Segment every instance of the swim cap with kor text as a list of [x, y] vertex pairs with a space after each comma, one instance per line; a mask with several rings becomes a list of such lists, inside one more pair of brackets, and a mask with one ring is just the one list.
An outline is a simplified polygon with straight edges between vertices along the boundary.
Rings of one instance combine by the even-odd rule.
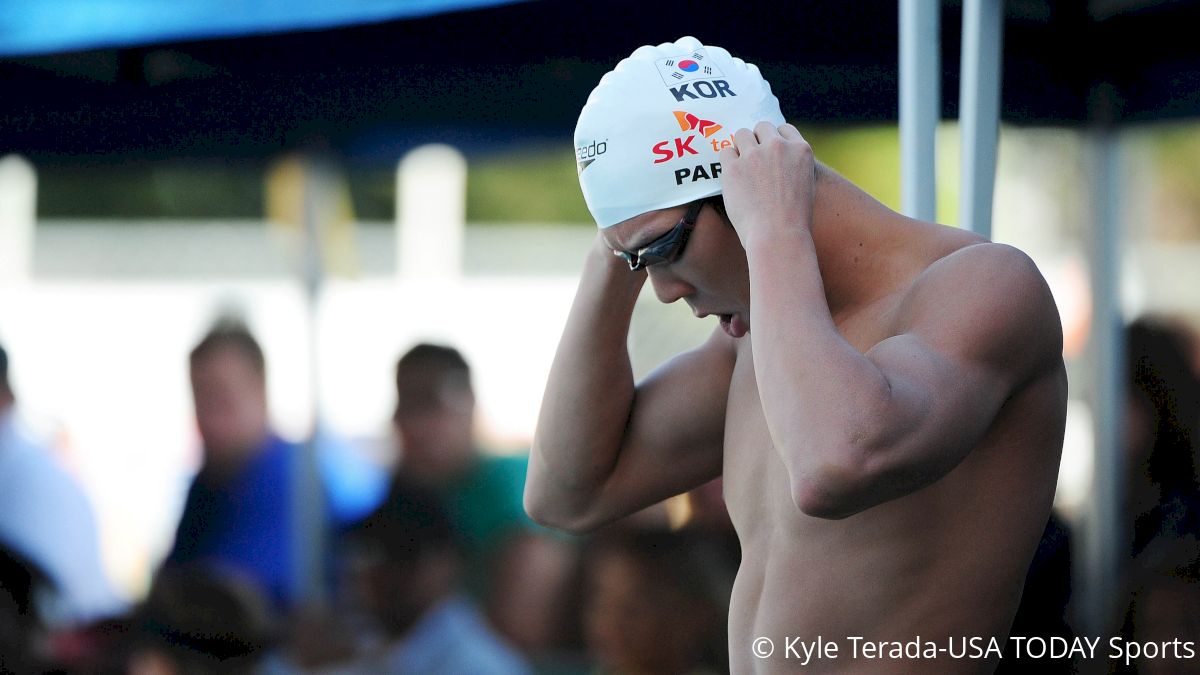
[[585, 200], [599, 227], [606, 228], [646, 212], [676, 206], [721, 193], [719, 150], [732, 145], [732, 133], [765, 120], [779, 126], [785, 122], [777, 99], [755, 65], [734, 57], [722, 48], [702, 45], [696, 38], [688, 36], [671, 43], [640, 47], [602, 78], [582, 110], [573, 136], [580, 183]]

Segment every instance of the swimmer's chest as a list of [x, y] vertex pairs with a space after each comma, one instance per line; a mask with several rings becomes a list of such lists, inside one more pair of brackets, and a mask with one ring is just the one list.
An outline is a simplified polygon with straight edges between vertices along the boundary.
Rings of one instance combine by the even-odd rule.
[[[730, 382], [724, 438], [723, 475], [724, 495], [730, 515], [740, 534], [780, 517], [792, 518], [801, 517], [793, 505], [787, 469], [770, 436], [756, 379], [751, 339], [748, 335], [740, 341], [736, 365]], [[839, 326], [843, 337], [862, 353], [892, 334], [891, 322], [879, 320], [884, 314], [877, 314], [875, 321], [853, 319]]]
[[726, 411], [723, 463], [723, 489], [728, 511], [740, 536], [745, 538], [751, 525], [759, 523], [771, 516], [769, 504], [789, 494], [786, 470], [775, 449], [765, 422], [748, 343], [742, 347], [731, 379]]

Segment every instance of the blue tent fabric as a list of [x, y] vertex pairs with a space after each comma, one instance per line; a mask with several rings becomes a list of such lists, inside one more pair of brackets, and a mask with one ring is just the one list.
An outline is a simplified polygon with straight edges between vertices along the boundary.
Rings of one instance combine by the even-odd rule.
[[[366, 0], [327, 4], [354, 6], [362, 23], [307, 29], [283, 27], [316, 24], [312, 0], [297, 0], [296, 7], [260, 33], [194, 36], [168, 39], [165, 24], [153, 44], [139, 41], [83, 50], [0, 56], [0, 147], [39, 162], [121, 162], [167, 158], [261, 159], [295, 147], [327, 148], [357, 165], [390, 166], [406, 149], [431, 141], [451, 143], [469, 153], [548, 142], [568, 145], [579, 110], [599, 78], [635, 47], [689, 35], [729, 49], [760, 68], [790, 118], [798, 122], [843, 124], [893, 122], [898, 112], [898, 16], [896, 0], [816, 1], [742, 0], [737, 19], [714, 21], [729, 11], [722, 0], [696, 0], [684, 11], [673, 4], [626, 0], [604, 2], [457, 0], [437, 13], [419, 15], [432, 1]], [[1089, 0], [1032, 0], [1006, 3], [1000, 113], [1004, 122], [1028, 125], [1124, 124], [1200, 117], [1200, 53], [1194, 27], [1200, 24], [1200, 0], [1130, 0], [1135, 7], [1100, 18], [1089, 12]], [[148, 0], [0, 0], [0, 49], [13, 50], [21, 33], [36, 21], [68, 31], [73, 3], [159, 7]], [[941, 61], [942, 118], [958, 117], [962, 2], [942, 0]], [[252, 11], [231, 0], [208, 0], [226, 10], [223, 22], [245, 21]], [[388, 20], [368, 21], [384, 2], [395, 11]], [[172, 12], [181, 16], [199, 0], [179, 0]], [[23, 16], [12, 4], [40, 5]], [[1155, 49], [1113, 48], [1152, 43]], [[282, 0], [258, 0], [274, 8]]]
[[110, 47], [153, 44], [165, 42], [321, 29], [418, 17], [513, 3], [518, 0], [357, 0], [353, 2], [332, 2], [321, 0], [13, 0], [0, 4], [0, 56], [14, 56]]

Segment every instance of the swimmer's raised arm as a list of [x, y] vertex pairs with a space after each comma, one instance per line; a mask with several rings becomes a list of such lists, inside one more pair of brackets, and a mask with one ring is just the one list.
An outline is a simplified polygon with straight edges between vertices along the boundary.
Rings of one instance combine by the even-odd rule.
[[532, 445], [525, 494], [525, 507], [533, 519], [550, 527], [583, 532], [706, 482], [720, 474], [724, 410], [734, 351], [725, 335], [717, 334], [702, 346], [672, 359], [635, 387], [627, 347], [628, 332], [634, 304], [646, 277], [645, 271], [632, 272], [599, 237], [592, 248], [551, 370]]
[[938, 480], [961, 462], [992, 425], [1003, 403], [1015, 390], [1039, 376], [1060, 371], [1062, 342], [1061, 325], [1049, 289], [1029, 257], [1010, 247], [988, 243], [962, 248], [938, 260], [915, 277], [910, 294], [890, 321], [893, 329], [867, 344], [851, 345], [839, 330], [830, 306], [856, 293], [852, 283], [826, 289], [823, 278], [833, 266], [832, 278], [855, 279], [854, 264], [867, 275], [875, 261], [859, 261], [854, 242], [836, 242], [843, 255], [823, 250], [820, 267], [812, 228], [824, 226], [826, 241], [836, 238], [839, 218], [873, 221], [877, 227], [922, 227], [869, 198], [828, 169], [816, 165], [811, 149], [794, 127], [762, 124], [736, 133], [737, 149], [722, 152], [726, 205], [747, 254], [753, 312], [750, 321], [757, 382], [769, 433], [787, 468], [796, 507], [810, 515], [837, 519], [910, 493]]
[[[641, 47], [601, 78], [581, 111], [573, 138], [581, 191], [601, 234], [589, 258], [553, 367], [536, 430], [527, 478], [526, 507], [532, 517], [546, 524], [575, 530], [591, 528], [713, 479], [721, 472], [726, 409], [737, 353], [731, 292], [716, 294], [678, 274], [682, 269], [715, 267], [723, 271], [724, 282], [745, 284], [737, 252], [726, 245], [734, 237], [711, 204], [720, 191], [718, 151], [736, 125], [766, 119], [784, 123], [778, 102], [758, 69], [718, 47], [706, 48], [694, 38]], [[700, 347], [674, 358], [635, 388], [626, 345], [633, 304], [648, 275], [663, 303], [684, 299], [697, 315], [719, 315], [725, 328]]]

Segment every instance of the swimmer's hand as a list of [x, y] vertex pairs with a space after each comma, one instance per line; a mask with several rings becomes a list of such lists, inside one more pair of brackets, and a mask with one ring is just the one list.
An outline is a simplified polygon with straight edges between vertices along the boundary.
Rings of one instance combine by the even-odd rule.
[[807, 228], [811, 225], [815, 187], [816, 165], [811, 147], [794, 126], [787, 124], [777, 127], [769, 122], [759, 122], [752, 130], [743, 128], [734, 133], [734, 145], [721, 151], [719, 156], [722, 164], [722, 186], [726, 210], [743, 246], [747, 247], [753, 237], [768, 236], [772, 232], [800, 227]]

